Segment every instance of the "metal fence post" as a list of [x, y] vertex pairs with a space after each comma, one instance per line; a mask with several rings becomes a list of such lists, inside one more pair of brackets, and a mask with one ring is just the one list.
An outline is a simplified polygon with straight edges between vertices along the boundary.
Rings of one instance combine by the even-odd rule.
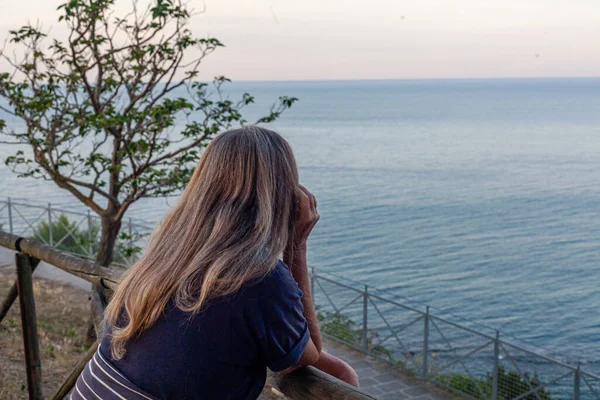
[[17, 268], [17, 276], [18, 292], [22, 325], [23, 338], [27, 375], [28, 390], [30, 399], [40, 400], [43, 399], [42, 390], [41, 365], [39, 347], [33, 287], [32, 270], [32, 262], [29, 256], [23, 253], [17, 253], [15, 256], [15, 261]]
[[429, 323], [430, 307], [426, 305], [426, 312], [424, 318], [424, 335], [423, 358], [423, 367], [422, 376], [424, 380], [427, 380], [428, 374], [428, 363], [429, 341]]
[[580, 391], [581, 371], [581, 366], [579, 361], [578, 360], [577, 367], [577, 368], [574, 375], [574, 392], [573, 399], [575, 400], [579, 400], [580, 398]]
[[12, 210], [12, 206], [11, 199], [12, 198], [8, 197], [8, 211], [9, 227], [9, 231], [12, 235], [14, 233], [13, 230], [13, 225]]
[[90, 210], [87, 211], [88, 229], [88, 255], [91, 259], [93, 256], [93, 242], [94, 238], [92, 236], [92, 227], [93, 227], [92, 223], [92, 219]]
[[48, 216], [49, 236], [49, 244], [52, 245], [53, 245], [53, 231], [52, 220], [51, 207], [51, 203], [48, 203]]
[[499, 365], [500, 349], [499, 336], [499, 332], [497, 329], [496, 333], [496, 337], [494, 341], [494, 351], [493, 370], [492, 374], [493, 378], [492, 387], [492, 400], [498, 400], [498, 381]]
[[363, 352], [367, 353], [369, 352], [368, 345], [368, 302], [369, 299], [368, 294], [368, 286], [366, 285], [364, 286], [363, 301], [363, 317], [362, 340], [362, 348]]

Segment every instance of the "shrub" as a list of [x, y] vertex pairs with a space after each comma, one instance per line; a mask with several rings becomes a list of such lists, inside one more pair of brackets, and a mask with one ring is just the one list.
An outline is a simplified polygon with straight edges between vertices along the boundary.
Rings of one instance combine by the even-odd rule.
[[[490, 373], [487, 377], [481, 378], [476, 378], [468, 375], [456, 374], [436, 376], [435, 380], [444, 384], [451, 388], [463, 393], [467, 394], [477, 399], [486, 400], [491, 398], [493, 383], [493, 377]], [[540, 386], [541, 382], [537, 374], [532, 375], [525, 373], [525, 379], [517, 372], [505, 368], [501, 366], [498, 371], [498, 400], [505, 400], [517, 397], [532, 390], [527, 381], [529, 381], [534, 388]], [[529, 394], [521, 399], [528, 400], [551, 400], [551, 393], [542, 387], [534, 393]]]
[[[531, 390], [529, 385], [525, 379], [520, 376], [516, 371], [507, 371], [504, 367], [500, 367], [498, 374], [498, 397], [500, 400], [514, 397], [528, 392]], [[550, 392], [543, 388], [522, 398], [525, 400], [551, 400]], [[534, 388], [541, 385], [541, 382], [537, 374], [531, 375], [525, 372], [525, 376]], [[489, 386], [491, 386], [493, 379], [490, 375], [487, 380]]]
[[[90, 249], [92, 254], [96, 253], [98, 249], [98, 244], [97, 237], [101, 227], [96, 223], [92, 223], [90, 227], [86, 229], [80, 228], [77, 223], [69, 220], [66, 214], [62, 213], [57, 220], [52, 221], [51, 228], [47, 221], [41, 221], [35, 226], [33, 237], [44, 241], [60, 250], [73, 254], [89, 256]], [[115, 250], [114, 263], [127, 264], [129, 260], [137, 258], [142, 251], [141, 247], [131, 244], [141, 236], [135, 233], [131, 237], [122, 231], [116, 244]], [[52, 243], [50, 243], [50, 232], [52, 232]]]
[[360, 346], [362, 337], [362, 333], [360, 329], [356, 329], [356, 323], [345, 316], [338, 313], [334, 313], [326, 311], [320, 311], [319, 307], [316, 307], [317, 311], [317, 317], [322, 332], [353, 346]]
[[[99, 231], [99, 226], [93, 223], [90, 228], [92, 241], [90, 243], [89, 233], [89, 229], [80, 229], [77, 223], [70, 221], [65, 214], [61, 214], [57, 220], [52, 221], [51, 225], [45, 221], [38, 223], [34, 229], [34, 238], [40, 239], [63, 251], [76, 254], [88, 254], [91, 243], [92, 247], [92, 251], [95, 251], [94, 240]], [[52, 233], [52, 243], [50, 243], [50, 233]]]

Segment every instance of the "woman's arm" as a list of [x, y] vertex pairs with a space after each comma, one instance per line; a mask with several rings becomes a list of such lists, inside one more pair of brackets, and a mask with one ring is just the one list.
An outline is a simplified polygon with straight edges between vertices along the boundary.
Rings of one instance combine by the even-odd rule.
[[310, 233], [320, 218], [317, 208], [317, 204], [316, 199], [304, 186], [300, 186], [299, 210], [294, 229], [294, 234], [284, 252], [284, 261], [289, 267], [294, 278], [303, 294], [302, 298], [302, 302], [304, 310], [304, 315], [307, 321], [311, 339], [319, 353], [321, 352], [322, 344], [321, 336], [318, 322], [312, 299], [309, 275], [307, 265], [307, 240]]
[[358, 387], [358, 376], [351, 366], [342, 360], [323, 351], [320, 330], [313, 302], [307, 265], [307, 239], [320, 217], [317, 208], [316, 198], [304, 186], [300, 186], [299, 210], [294, 229], [294, 234], [284, 252], [284, 261], [289, 267], [294, 278], [303, 294], [301, 301], [304, 309], [303, 313], [307, 321], [311, 339], [300, 360], [298, 365], [287, 369], [282, 373], [289, 373], [303, 365], [313, 365], [317, 368], [349, 384]]
[[317, 362], [314, 366], [320, 370], [345, 382], [356, 387], [359, 387], [358, 375], [351, 366], [344, 361], [330, 354], [325, 351], [321, 351], [320, 356]]
[[308, 269], [306, 263], [306, 242], [294, 248], [293, 255], [290, 259], [284, 256], [284, 262], [289, 266], [293, 276], [303, 294], [301, 299], [304, 310], [303, 314], [307, 320], [310, 336], [318, 352], [321, 352], [322, 343], [319, 325], [312, 299]]

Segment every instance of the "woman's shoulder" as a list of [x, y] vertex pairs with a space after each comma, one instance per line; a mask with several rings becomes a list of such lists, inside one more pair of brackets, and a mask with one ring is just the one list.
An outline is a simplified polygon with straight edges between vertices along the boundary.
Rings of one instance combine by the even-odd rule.
[[271, 296], [294, 296], [301, 295], [301, 292], [288, 266], [283, 261], [279, 259], [276, 264], [270, 272], [264, 276], [247, 283], [245, 292], [255, 293], [260, 294], [260, 297]]
[[238, 303], [245, 309], [243, 313], [246, 321], [251, 321], [251, 325], [258, 331], [259, 336], [265, 336], [267, 331], [280, 330], [287, 333], [286, 328], [279, 326], [282, 324], [288, 327], [291, 321], [305, 321], [303, 316], [302, 293], [291, 272], [283, 261], [279, 260], [270, 273], [246, 286], [241, 291]]
[[295, 282], [290, 269], [281, 259], [278, 259], [275, 265], [271, 271], [265, 275], [250, 282], [250, 285], [269, 285], [273, 283], [282, 282], [287, 282], [291, 281]]

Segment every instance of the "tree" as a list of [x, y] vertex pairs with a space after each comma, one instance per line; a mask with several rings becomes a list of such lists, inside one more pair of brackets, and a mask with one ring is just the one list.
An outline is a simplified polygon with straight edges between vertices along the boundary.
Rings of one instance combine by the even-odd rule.
[[[254, 102], [254, 97], [247, 93], [234, 102], [223, 95], [223, 85], [230, 80], [219, 76], [210, 83], [198, 81], [198, 73], [202, 60], [223, 45], [218, 39], [195, 37], [188, 28], [192, 12], [178, 0], [154, 0], [144, 8], [135, 0], [131, 12], [120, 17], [115, 16], [115, 0], [71, 0], [59, 6], [59, 23], [67, 29], [68, 39], [50, 39], [41, 26], [29, 24], [10, 32], [7, 43], [17, 48], [16, 56], [9, 56], [6, 46], [0, 54], [12, 71], [0, 73], [0, 110], [20, 122], [13, 127], [0, 120], [2, 143], [23, 145], [4, 162], [21, 177], [51, 180], [98, 214], [101, 220], [101, 238], [96, 258], [98, 264], [110, 265], [123, 217], [131, 205], [142, 198], [175, 194], [183, 189], [191, 176], [203, 149], [216, 134], [233, 126], [247, 123], [241, 112], [244, 107]], [[296, 98], [281, 96], [257, 123], [271, 123], [295, 102]]]
[[[13, 71], [0, 73], [0, 97], [7, 105], [0, 104], [0, 109], [22, 123], [23, 127], [10, 127], [0, 119], [0, 132], [7, 138], [2, 143], [27, 145], [30, 151], [19, 150], [4, 162], [20, 176], [50, 180], [69, 192], [101, 217], [101, 239], [96, 261], [103, 265], [109, 265], [124, 214], [134, 202], [142, 198], [168, 195], [179, 192], [188, 182], [204, 146], [217, 134], [233, 125], [247, 123], [240, 111], [255, 100], [247, 93], [235, 102], [223, 96], [222, 87], [229, 79], [218, 76], [210, 85], [196, 80], [202, 59], [223, 45], [216, 38], [196, 38], [188, 28], [192, 12], [177, 0], [155, 0], [140, 12], [138, 2], [134, 0], [132, 12], [122, 17], [114, 17], [114, 0], [71, 0], [58, 8], [61, 12], [59, 21], [68, 28], [68, 40], [49, 39], [39, 26], [28, 25], [10, 32], [9, 42], [19, 46], [22, 51], [22, 58], [9, 57], [5, 48], [1, 55]], [[258, 123], [274, 121], [298, 99], [282, 96]], [[184, 125], [177, 134], [173, 130], [184, 119]]]

